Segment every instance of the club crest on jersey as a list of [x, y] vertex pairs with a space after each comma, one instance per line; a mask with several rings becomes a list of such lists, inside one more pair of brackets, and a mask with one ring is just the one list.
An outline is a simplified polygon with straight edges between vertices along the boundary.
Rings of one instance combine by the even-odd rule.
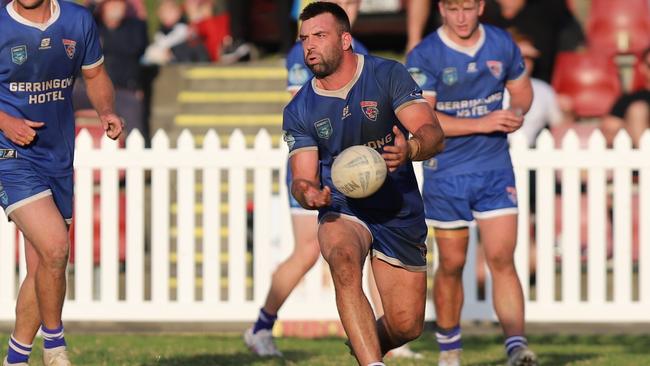
[[62, 40], [67, 56], [72, 60], [74, 56], [76, 51], [76, 41], [65, 39]]
[[443, 68], [442, 79], [445, 84], [450, 86], [454, 84], [458, 81], [458, 75], [457, 71], [455, 67], [448, 67], [444, 69]]
[[499, 79], [500, 78], [503, 71], [503, 69], [502, 62], [498, 61], [490, 60], [486, 62], [486, 63], [489, 70], [495, 78]]
[[19, 46], [13, 47], [11, 48], [11, 52], [12, 62], [18, 65], [20, 65], [24, 63], [27, 59], [27, 49], [26, 45], [21, 45]]
[[377, 107], [378, 103], [374, 101], [361, 101], [360, 105], [366, 117], [372, 121], [376, 121], [378, 116], [379, 111]]
[[314, 123], [314, 124], [318, 137], [324, 139], [328, 139], [331, 137], [332, 133], [332, 128], [331, 123], [329, 118], [325, 118]]

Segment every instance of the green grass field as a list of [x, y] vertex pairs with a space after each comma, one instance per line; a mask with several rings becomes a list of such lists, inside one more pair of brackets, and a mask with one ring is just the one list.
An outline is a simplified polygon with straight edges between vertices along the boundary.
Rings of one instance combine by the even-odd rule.
[[[251, 355], [238, 335], [124, 334], [71, 334], [67, 337], [71, 352], [71, 357], [75, 366], [105, 365], [110, 366], [132, 365], [147, 366], [162, 365], [167, 366], [278, 365], [356, 365], [341, 338], [309, 340], [293, 338], [282, 338], [277, 340], [278, 346], [285, 353], [285, 358], [263, 359]], [[562, 336], [533, 336], [529, 338], [531, 345], [538, 353], [541, 365], [558, 366], [568, 365], [631, 366], [650, 365], [650, 336], [612, 335], [592, 335]], [[464, 366], [501, 365], [505, 363], [500, 336], [464, 336]], [[434, 336], [428, 331], [419, 339], [412, 343], [412, 348], [425, 356], [425, 360], [386, 359], [387, 365], [434, 365], [438, 362]], [[41, 366], [40, 340], [36, 340], [31, 365]], [[5, 336], [0, 338], [3, 345], [8, 341]]]

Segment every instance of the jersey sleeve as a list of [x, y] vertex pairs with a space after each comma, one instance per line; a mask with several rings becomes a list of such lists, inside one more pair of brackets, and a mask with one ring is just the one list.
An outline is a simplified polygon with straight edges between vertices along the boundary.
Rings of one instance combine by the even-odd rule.
[[430, 95], [435, 96], [437, 91], [437, 81], [435, 75], [435, 71], [430, 68], [427, 59], [423, 53], [421, 48], [417, 47], [407, 55], [406, 66], [412, 78], [423, 91], [425, 95]]
[[507, 54], [509, 55], [509, 59], [506, 59], [507, 63], [506, 76], [508, 81], [517, 79], [522, 76], [525, 72], [525, 64], [519, 48], [514, 42], [508, 34], [507, 37]]
[[290, 156], [301, 149], [317, 149], [317, 144], [313, 137], [309, 133], [305, 124], [288, 106], [283, 113], [283, 139], [286, 143], [288, 147]]
[[312, 74], [305, 64], [301, 42], [297, 42], [291, 49], [287, 55], [286, 61], [287, 77], [287, 91], [297, 91], [311, 78]]
[[82, 69], [90, 69], [100, 65], [103, 61], [103, 53], [100, 44], [97, 28], [94, 20], [88, 11], [84, 11], [83, 15], [83, 19], [84, 45], [84, 51], [82, 63]]
[[423, 97], [421, 88], [418, 86], [404, 66], [398, 63], [394, 63], [389, 73], [389, 88], [392, 101], [392, 107], [395, 112], [397, 112], [407, 106], [414, 103], [426, 102]]

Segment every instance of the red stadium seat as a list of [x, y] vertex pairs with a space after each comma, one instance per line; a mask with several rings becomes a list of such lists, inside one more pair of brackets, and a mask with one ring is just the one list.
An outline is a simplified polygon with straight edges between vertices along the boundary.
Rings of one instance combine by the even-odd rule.
[[650, 44], [650, 13], [647, 0], [593, 0], [591, 7], [586, 29], [590, 48], [610, 55], [618, 53], [639, 53]]
[[611, 59], [600, 54], [590, 53], [563, 52], [558, 54], [552, 80], [552, 84], [558, 95], [566, 95], [571, 99], [574, 112], [577, 117], [596, 117], [604, 115], [610, 111], [611, 107], [621, 92], [621, 87], [616, 65]]

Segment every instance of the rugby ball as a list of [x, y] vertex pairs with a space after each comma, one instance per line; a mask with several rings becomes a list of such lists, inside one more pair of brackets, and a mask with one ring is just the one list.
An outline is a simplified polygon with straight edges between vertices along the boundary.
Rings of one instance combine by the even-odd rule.
[[387, 166], [382, 156], [375, 150], [369, 147], [362, 145], [356, 145], [347, 148], [340, 153], [335, 159], [331, 171], [331, 175], [333, 183], [336, 189], [348, 197], [355, 198], [362, 198], [370, 196], [378, 190], [384, 182], [387, 174]]

